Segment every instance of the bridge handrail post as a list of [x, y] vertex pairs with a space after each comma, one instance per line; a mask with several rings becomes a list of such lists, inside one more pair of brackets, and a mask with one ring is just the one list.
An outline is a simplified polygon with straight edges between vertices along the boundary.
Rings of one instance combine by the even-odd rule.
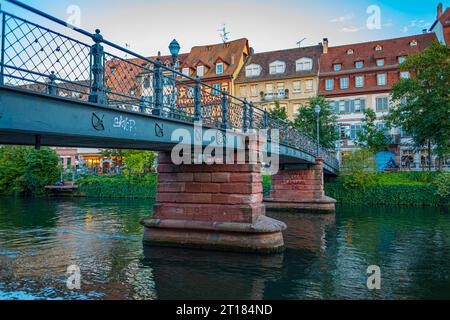
[[290, 145], [288, 144], [290, 144], [289, 133], [289, 123], [287, 120], [285, 123], [285, 136], [286, 144]]
[[247, 126], [247, 120], [248, 104], [246, 98], [244, 98], [243, 107], [243, 131], [244, 133], [247, 132], [248, 127]]
[[200, 79], [197, 75], [194, 88], [194, 121], [200, 121], [202, 118], [202, 96], [200, 88]]
[[222, 126], [221, 124], [222, 129], [228, 129], [228, 96], [225, 90], [223, 91], [222, 92]]
[[54, 71], [51, 71], [51, 73], [48, 78], [49, 80], [48, 85], [47, 83], [47, 88], [48, 94], [57, 96], [57, 87], [55, 79], [56, 81], [56, 76]]
[[252, 100], [250, 103], [249, 118], [249, 129], [253, 129], [253, 116], [254, 108]]
[[2, 23], [1, 21], [2, 28], [1, 47], [0, 67], [0, 85], [4, 85], [4, 73], [5, 45], [5, 29], [6, 25], [5, 20], [5, 13], [3, 12], [1, 13], [1, 17]]
[[161, 114], [163, 98], [162, 77], [162, 71], [160, 66], [161, 62], [161, 58], [158, 54], [157, 61], [158, 63], [154, 65], [153, 87], [154, 93], [154, 104], [152, 112], [153, 115], [160, 116]]
[[92, 79], [91, 88], [91, 92], [89, 98], [89, 102], [105, 105], [107, 104], [107, 99], [106, 92], [104, 84], [105, 79], [104, 52], [104, 47], [100, 44], [103, 40], [99, 29], [95, 29], [95, 34], [92, 35], [92, 38], [95, 44], [91, 46], [91, 52], [90, 50], [91, 60], [91, 81]]

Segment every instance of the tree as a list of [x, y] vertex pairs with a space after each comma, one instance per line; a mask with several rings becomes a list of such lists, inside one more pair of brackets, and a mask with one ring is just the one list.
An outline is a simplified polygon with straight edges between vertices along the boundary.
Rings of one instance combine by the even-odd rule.
[[150, 172], [156, 157], [155, 153], [151, 151], [129, 150], [124, 150], [123, 155], [124, 159], [123, 160], [124, 166], [128, 169], [127, 174], [130, 175], [136, 174], [139, 175], [144, 175]]
[[100, 151], [100, 155], [103, 157], [107, 158], [111, 158], [115, 157], [121, 159], [123, 158], [124, 154], [124, 150], [118, 149], [103, 149]]
[[275, 101], [275, 107], [269, 110], [269, 115], [273, 118], [277, 118], [283, 120], [287, 120], [288, 116], [287, 117], [287, 112], [285, 107], [281, 107], [279, 101]]
[[412, 135], [416, 145], [419, 147], [426, 145], [435, 146], [435, 151], [441, 158], [450, 151], [450, 123], [449, 108], [450, 104], [449, 91], [450, 85], [449, 81], [450, 77], [450, 47], [435, 42], [430, 46], [420, 53], [412, 55], [400, 66], [400, 70], [416, 75], [407, 79], [402, 79], [392, 87], [392, 99], [396, 105], [396, 108], [391, 109], [388, 119], [391, 124], [404, 130]]
[[24, 179], [26, 191], [34, 195], [43, 195], [45, 192], [45, 186], [54, 184], [60, 177], [61, 169], [59, 163], [59, 158], [55, 152], [55, 151], [49, 148], [43, 148], [41, 149], [32, 149], [25, 161]]
[[320, 144], [326, 148], [335, 148], [335, 142], [339, 139], [339, 135], [336, 129], [337, 125], [337, 117], [334, 113], [329, 103], [324, 97], [318, 96], [320, 97], [314, 97], [309, 100], [307, 105], [299, 109], [294, 121], [296, 127], [310, 136], [316, 138], [317, 116], [314, 109], [317, 104], [321, 107], [320, 118], [319, 116]]
[[361, 146], [365, 146], [370, 149], [374, 153], [386, 149], [391, 142], [391, 140], [385, 133], [383, 129], [378, 128], [375, 122], [377, 118], [375, 112], [371, 109], [366, 109], [364, 113], [365, 116], [362, 122], [362, 126], [361, 130], [357, 134], [357, 143]]
[[31, 151], [31, 147], [15, 146], [0, 146], [0, 193], [8, 194], [19, 193], [24, 192], [25, 188], [24, 174], [26, 158], [27, 158]]

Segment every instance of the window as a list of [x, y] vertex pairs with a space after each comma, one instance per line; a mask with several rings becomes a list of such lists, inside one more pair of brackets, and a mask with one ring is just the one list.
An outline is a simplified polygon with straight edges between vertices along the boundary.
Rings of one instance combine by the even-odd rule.
[[296, 61], [296, 71], [307, 71], [312, 70], [313, 63], [312, 59], [308, 58], [302, 58]]
[[406, 57], [405, 56], [402, 56], [398, 57], [398, 63], [401, 64], [405, 62], [406, 61]]
[[240, 86], [240, 96], [244, 98], [247, 96], [247, 87], [245, 86]]
[[381, 45], [377, 45], [375, 48], [375, 51], [379, 51], [378, 52], [383, 50], [383, 47]]
[[417, 41], [415, 40], [414, 40], [410, 42], [410, 46], [413, 47], [418, 45]]
[[385, 86], [387, 82], [387, 78], [386, 74], [378, 74], [377, 77], [377, 82], [378, 86]]
[[293, 92], [296, 93], [301, 93], [301, 81], [297, 81], [293, 82]]
[[219, 94], [221, 90], [221, 85], [219, 84], [213, 84], [213, 88], [216, 90], [213, 90], [212, 94], [215, 95], [219, 95]]
[[343, 100], [332, 102], [331, 104], [333, 111], [334, 112], [338, 114], [339, 113], [343, 114], [358, 113], [362, 112], [365, 110], [365, 106], [366, 102], [365, 99], [354, 99], [352, 100]]
[[188, 67], [186, 67], [182, 69], [182, 73], [185, 75], [189, 76], [190, 75], [190, 71]]
[[216, 74], [223, 74], [223, 64], [224, 63], [220, 62], [216, 64]]
[[364, 87], [364, 76], [356, 76], [355, 81], [355, 86], [358, 88], [360, 88]]
[[204, 76], [204, 67], [202, 64], [201, 66], [197, 66], [197, 76], [200, 77]]
[[279, 98], [285, 98], [285, 84], [283, 83], [278, 83], [277, 86], [277, 93]]
[[116, 70], [116, 69], [115, 65], [114, 67], [111, 67], [110, 70], [111, 74], [114, 74]]
[[269, 66], [270, 70], [270, 74], [280, 74], [285, 72], [285, 63], [281, 61], [273, 61]]
[[305, 92], [312, 92], [313, 90], [313, 80], [306, 80], [305, 83]]
[[342, 67], [342, 65], [340, 64], [334, 64], [333, 69], [334, 67], [334, 71], [341, 71]]
[[344, 100], [340, 100], [342, 101], [339, 101], [339, 113], [345, 113], [345, 108], [346, 104]]
[[256, 64], [251, 64], [245, 68], [245, 71], [246, 77], [252, 77], [259, 76], [261, 71], [261, 66]]
[[377, 59], [376, 62], [377, 66], [380, 67], [384, 66], [385, 64], [385, 60], [383, 59]]
[[349, 87], [349, 78], [345, 77], [346, 78], [341, 78], [340, 81], [340, 88], [343, 89], [348, 89]]
[[267, 96], [272, 96], [273, 94], [273, 84], [266, 84], [266, 92]]
[[130, 95], [135, 95], [136, 91], [134, 88], [131, 88], [130, 91]]
[[387, 126], [386, 127], [386, 123], [382, 122], [380, 123], [378, 123], [377, 126], [378, 130], [382, 130], [383, 131], [385, 136], [388, 136], [389, 134], [389, 130]]
[[353, 105], [353, 110], [352, 108], [351, 112], [364, 112], [365, 108], [365, 99], [355, 99]]
[[257, 89], [257, 85], [252, 85], [250, 88], [250, 93], [251, 97], [256, 97], [258, 96]]
[[347, 51], [347, 55], [353, 55], [354, 51], [353, 49], [348, 49]]
[[388, 97], [379, 97], [381, 98], [376, 98], [376, 111], [379, 112], [383, 112], [388, 110]]
[[402, 79], [409, 79], [410, 77], [410, 73], [408, 71], [404, 71], [400, 73], [401, 80]]
[[362, 125], [358, 124], [356, 125], [351, 125], [350, 128], [350, 139], [354, 140], [358, 138], [358, 133], [362, 131], [363, 129]]
[[327, 79], [326, 82], [326, 90], [329, 91], [333, 90], [334, 88], [334, 80], [332, 79]]
[[356, 69], [359, 69], [363, 68], [363, 61], [357, 61], [355, 64]]

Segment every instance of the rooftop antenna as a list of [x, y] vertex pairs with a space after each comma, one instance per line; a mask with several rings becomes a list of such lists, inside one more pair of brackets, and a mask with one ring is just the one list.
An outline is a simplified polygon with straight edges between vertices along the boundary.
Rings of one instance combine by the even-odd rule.
[[303, 41], [306, 40], [306, 37], [300, 40], [296, 43], [299, 48], [300, 48]]
[[229, 40], [229, 36], [230, 32], [227, 31], [226, 26], [224, 23], [222, 28], [218, 30], [220, 32], [220, 36], [222, 40], [223, 43], [225, 43]]

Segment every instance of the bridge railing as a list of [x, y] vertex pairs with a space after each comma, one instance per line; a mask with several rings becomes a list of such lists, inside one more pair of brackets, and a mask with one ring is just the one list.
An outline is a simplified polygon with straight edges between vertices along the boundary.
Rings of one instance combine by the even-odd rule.
[[98, 29], [93, 34], [15, 0], [6, 0], [55, 23], [64, 30], [59, 32], [9, 13], [0, 10], [1, 32], [0, 85], [17, 87], [23, 89], [104, 105], [113, 108], [121, 109], [189, 122], [202, 119], [204, 124], [212, 127], [245, 131], [249, 129], [278, 129], [280, 143], [300, 150], [310, 155], [324, 157], [327, 164], [337, 171], [339, 164], [329, 151], [317, 147], [315, 140], [291, 125], [288, 121], [275, 117], [267, 111], [254, 106], [252, 102], [232, 96], [229, 92], [223, 91], [162, 63], [159, 57], [154, 61], [104, 39]]

